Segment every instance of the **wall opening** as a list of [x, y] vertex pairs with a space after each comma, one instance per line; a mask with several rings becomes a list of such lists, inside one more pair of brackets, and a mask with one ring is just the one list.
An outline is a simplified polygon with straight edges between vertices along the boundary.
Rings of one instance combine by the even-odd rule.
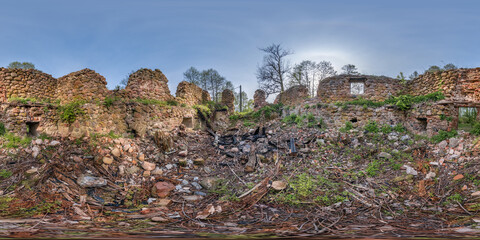
[[461, 130], [470, 131], [473, 127], [476, 121], [478, 112], [477, 113], [477, 108], [473, 107], [459, 107], [458, 112], [458, 129]]
[[417, 118], [417, 119], [419, 126], [419, 130], [421, 131], [425, 131], [427, 130], [427, 126], [428, 122], [427, 123], [427, 118]]
[[350, 122], [354, 123], [358, 122], [358, 119], [357, 118], [353, 118], [349, 120], [351, 121]]
[[365, 84], [366, 78], [350, 78], [350, 94], [355, 95], [360, 95], [364, 94], [365, 90]]
[[33, 137], [34, 137], [38, 136], [37, 127], [38, 129], [39, 123], [40, 122], [26, 122], [27, 130], [27, 135]]
[[184, 117], [182, 123], [186, 128], [193, 128], [194, 124], [193, 123], [193, 118], [191, 117]]

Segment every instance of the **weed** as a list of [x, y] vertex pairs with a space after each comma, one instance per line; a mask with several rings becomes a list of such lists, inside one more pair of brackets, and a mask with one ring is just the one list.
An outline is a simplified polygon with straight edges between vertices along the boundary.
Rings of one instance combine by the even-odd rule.
[[17, 148], [20, 146], [28, 146], [31, 142], [31, 137], [22, 137], [24, 138], [15, 135], [12, 133], [7, 133], [3, 136], [5, 140], [3, 147], [8, 148]]
[[5, 135], [6, 131], [5, 125], [4, 124], [0, 122], [0, 136], [1, 136]]
[[440, 130], [437, 135], [433, 136], [431, 139], [433, 142], [438, 143], [444, 140], [449, 139], [454, 137], [458, 134], [456, 130], [448, 131], [446, 131]]
[[404, 126], [400, 124], [398, 124], [394, 126], [393, 129], [393, 130], [397, 132], [402, 133], [406, 132], [406, 130]]
[[85, 113], [84, 108], [83, 110], [82, 105], [86, 102], [84, 101], [77, 100], [59, 107], [58, 108], [60, 115], [61, 120], [70, 124], [74, 122], [80, 116], [84, 115]]
[[289, 124], [290, 124], [296, 123], [298, 117], [296, 116], [298, 115], [291, 113], [293, 114], [291, 114], [287, 116], [282, 119], [282, 122]]
[[346, 121], [345, 124], [346, 125], [338, 130], [343, 133], [344, 133], [349, 131], [354, 128], [353, 124], [349, 121]]
[[374, 161], [370, 162], [365, 171], [368, 176], [373, 177], [377, 175], [380, 170], [380, 167], [381, 163], [377, 160], [372, 160]]
[[26, 98], [16, 97], [12, 97], [7, 99], [9, 100], [7, 101], [12, 102], [17, 102], [22, 104], [35, 103], [38, 101], [34, 98]]
[[379, 131], [378, 124], [374, 121], [369, 121], [367, 125], [365, 125], [364, 129], [369, 132], [376, 133]]
[[10, 177], [10, 175], [11, 177], [13, 173], [12, 172], [8, 170], [3, 169], [1, 170], [0, 171], [0, 178], [1, 178], [5, 179]]
[[448, 201], [455, 202], [460, 202], [460, 204], [463, 200], [463, 198], [459, 193], [455, 193], [455, 194], [448, 197], [447, 198]]
[[104, 100], [103, 105], [107, 108], [108, 108], [113, 105], [114, 102], [118, 100], [118, 98], [114, 96], [106, 96]]

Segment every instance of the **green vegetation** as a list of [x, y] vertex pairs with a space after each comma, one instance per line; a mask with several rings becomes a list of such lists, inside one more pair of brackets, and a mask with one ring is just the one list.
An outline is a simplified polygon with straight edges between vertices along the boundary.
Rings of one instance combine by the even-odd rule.
[[437, 135], [433, 136], [431, 139], [433, 142], [438, 143], [444, 140], [449, 139], [454, 137], [458, 134], [456, 130], [448, 131], [446, 131], [440, 130]]
[[350, 105], [354, 105], [368, 107], [374, 107], [372, 108], [380, 107], [386, 105], [394, 105], [401, 110], [406, 110], [410, 109], [413, 104], [416, 104], [429, 101], [437, 101], [441, 100], [445, 98], [442, 92], [435, 92], [426, 95], [414, 96], [408, 95], [392, 96], [384, 101], [374, 101], [361, 98], [356, 99], [351, 101], [341, 102], [336, 102], [335, 105], [344, 108]]
[[380, 170], [380, 167], [381, 163], [377, 160], [373, 160], [373, 161], [369, 163], [369, 164], [365, 170], [367, 175], [371, 177], [373, 177], [377, 175]]
[[17, 148], [20, 146], [28, 146], [31, 142], [32, 139], [29, 137], [22, 137], [24, 138], [15, 135], [12, 133], [8, 133], [8, 132], [3, 136], [4, 142], [2, 146], [6, 148]]
[[13, 173], [11, 171], [3, 169], [1, 169], [0, 172], [0, 178], [1, 178], [5, 179], [10, 177], [10, 175], [11, 177]]
[[1, 122], [0, 123], [0, 136], [6, 135], [5, 134], [7, 131], [4, 124]]
[[166, 106], [178, 106], [178, 102], [174, 100], [162, 101], [154, 99], [138, 98], [132, 101], [147, 105], [151, 105]]
[[115, 96], [106, 96], [104, 100], [103, 105], [104, 106], [107, 108], [111, 107], [113, 104], [115, 102], [119, 100], [119, 98]]
[[266, 120], [270, 120], [277, 116], [281, 114], [283, 108], [283, 104], [270, 104], [265, 106], [264, 106], [256, 111], [235, 112], [235, 113], [230, 116], [229, 119], [234, 122], [239, 121], [237, 120], [250, 121], [257, 122], [263, 119]]
[[81, 100], [77, 100], [70, 103], [64, 105], [60, 105], [58, 108], [61, 120], [70, 124], [74, 122], [80, 116], [84, 115], [85, 113], [84, 108], [83, 110], [82, 106], [86, 102]]
[[375, 133], [379, 132], [379, 128], [377, 123], [374, 121], [369, 121], [367, 125], [365, 125], [364, 129], [369, 132]]
[[35, 69], [35, 65], [33, 63], [29, 62], [21, 62], [15, 61], [8, 64], [7, 68], [12, 69]]
[[353, 122], [347, 121], [345, 122], [345, 126], [339, 129], [340, 132], [345, 133], [349, 131], [354, 128], [353, 124], [351, 123]]
[[22, 104], [35, 103], [38, 101], [34, 98], [26, 98], [16, 97], [12, 97], [7, 99], [9, 100], [7, 101], [12, 102], [17, 102]]

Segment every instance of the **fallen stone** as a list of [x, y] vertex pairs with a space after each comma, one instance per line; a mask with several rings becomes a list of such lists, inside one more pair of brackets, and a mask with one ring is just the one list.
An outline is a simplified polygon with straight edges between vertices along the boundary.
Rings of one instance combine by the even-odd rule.
[[108, 156], [104, 156], [102, 160], [103, 160], [103, 163], [108, 164], [108, 165], [113, 163], [113, 159], [114, 160], [112, 157]]
[[196, 165], [202, 166], [203, 164], [204, 166], [205, 160], [202, 158], [196, 158], [193, 163]]
[[273, 181], [272, 184], [272, 188], [278, 191], [284, 190], [287, 186], [287, 182], [283, 181]]
[[158, 217], [154, 217], [150, 219], [154, 222], [165, 222], [169, 221], [169, 220], [162, 217], [156, 216]]
[[145, 161], [142, 164], [142, 168], [147, 171], [152, 171], [156, 168], [156, 164], [154, 163], [152, 163]]
[[418, 175], [418, 172], [413, 168], [407, 165], [402, 166], [405, 168], [406, 168], [406, 173], [410, 175], [414, 175], [414, 176]]
[[446, 140], [441, 141], [438, 145], [437, 145], [439, 149], [445, 149], [448, 144]]
[[80, 175], [77, 179], [77, 184], [81, 186], [82, 187], [99, 187], [106, 186], [107, 184], [107, 180], [103, 178], [91, 176], [89, 175]]
[[480, 191], [475, 191], [477, 192], [472, 193], [471, 196], [480, 196]]
[[204, 196], [196, 195], [188, 195], [186, 196], [182, 196], [183, 199], [187, 201], [198, 201], [204, 198], [202, 197]]
[[133, 167], [130, 167], [125, 171], [129, 174], [133, 174], [137, 173], [140, 169], [140, 168], [136, 166], [131, 166]]
[[171, 191], [175, 189], [175, 186], [172, 184], [168, 182], [158, 182], [153, 186], [152, 190], [152, 194], [161, 198], [163, 198], [167, 197], [170, 193]]
[[188, 151], [186, 150], [182, 151], [181, 151], [177, 154], [182, 157], [186, 157], [188, 155]]
[[380, 158], [391, 159], [392, 158], [391, 154], [385, 152], [381, 152], [378, 156]]
[[38, 168], [34, 167], [34, 168], [29, 169], [25, 172], [28, 174], [32, 174], [38, 172]]
[[40, 152], [40, 148], [37, 146], [33, 146], [32, 149], [32, 157], [35, 158], [38, 156]]
[[458, 138], [452, 138], [450, 139], [449, 140], [449, 146], [452, 148], [454, 148], [458, 146], [460, 141], [460, 139]]
[[141, 153], [138, 155], [138, 160], [141, 161], [145, 161], [145, 154]]
[[465, 175], [460, 174], [456, 175], [453, 179], [454, 180], [459, 180], [464, 178], [464, 176]]
[[43, 143], [42, 139], [36, 139], [35, 142], [35, 144], [40, 145]]
[[434, 172], [429, 172], [425, 177], [426, 180], [431, 179], [436, 177], [436, 173]]
[[161, 206], [165, 206], [165, 207], [169, 205], [170, 203], [171, 205], [172, 200], [170, 199], [163, 198], [165, 199], [160, 199], [155, 202], [155, 204]]
[[116, 148], [114, 148], [111, 152], [112, 155], [116, 157], [120, 157], [121, 156], [121, 152], [120, 149]]
[[150, 173], [153, 175], [162, 175], [163, 174], [163, 170], [158, 167], [157, 167]]
[[56, 146], [60, 144], [60, 142], [55, 140], [54, 140], [50, 142], [49, 146]]

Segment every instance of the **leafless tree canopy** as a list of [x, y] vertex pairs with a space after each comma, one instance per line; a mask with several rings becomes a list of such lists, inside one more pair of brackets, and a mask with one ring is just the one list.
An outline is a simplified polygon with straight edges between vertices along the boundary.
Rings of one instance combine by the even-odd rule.
[[306, 86], [309, 90], [310, 96], [315, 96], [316, 90], [319, 82], [327, 77], [335, 75], [336, 73], [331, 63], [327, 61], [322, 61], [318, 63], [308, 60], [306, 60], [294, 66], [290, 75], [290, 80], [288, 83], [288, 87], [296, 85], [302, 85]]
[[342, 67], [343, 73], [343, 74], [352, 75], [358, 75], [360, 74], [357, 69], [355, 65], [351, 64], [347, 64]]
[[285, 57], [292, 54], [292, 52], [288, 50], [283, 49], [280, 44], [273, 44], [265, 48], [259, 49], [267, 54], [264, 56], [262, 65], [258, 67], [257, 72], [257, 79], [259, 84], [259, 88], [265, 91], [266, 95], [282, 92], [285, 90], [285, 82], [287, 73], [290, 71], [290, 65], [285, 59]]

